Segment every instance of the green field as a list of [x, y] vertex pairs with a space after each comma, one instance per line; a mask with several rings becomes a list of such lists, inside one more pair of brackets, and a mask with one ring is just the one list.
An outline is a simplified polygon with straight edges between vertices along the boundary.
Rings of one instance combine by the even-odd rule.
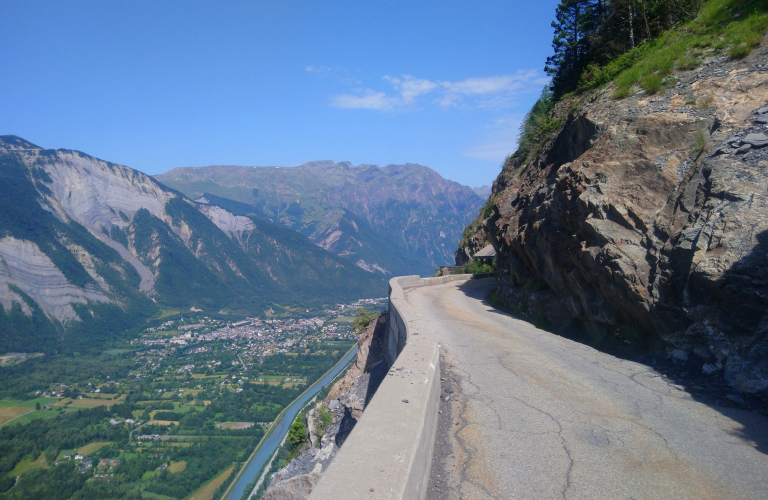
[[[22, 415], [11, 422], [10, 425], [22, 424], [26, 424], [32, 422], [33, 420], [44, 419], [46, 420], [54, 418], [62, 413], [57, 410], [38, 410], [36, 411], [31, 411]], [[76, 409], [64, 408], [63, 411], [76, 411]]]
[[206, 408], [204, 406], [186, 405], [181, 407], [177, 408], [179, 409], [174, 410], [179, 413], [187, 413], [191, 411], [202, 411]]
[[31, 469], [43, 467], [48, 468], [48, 465], [42, 452], [39, 457], [35, 460], [29, 459], [31, 458], [26, 458], [20, 461], [11, 472], [8, 473], [9, 476], [18, 476], [26, 472]]
[[77, 453], [85, 456], [90, 454], [94, 452], [104, 446], [111, 444], [110, 442], [93, 442], [78, 449]]

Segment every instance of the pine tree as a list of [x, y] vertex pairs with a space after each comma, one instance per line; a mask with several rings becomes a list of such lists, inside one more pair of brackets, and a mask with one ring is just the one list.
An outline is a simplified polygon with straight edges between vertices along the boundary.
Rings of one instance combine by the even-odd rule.
[[603, 65], [638, 45], [654, 38], [666, 30], [694, 18], [698, 13], [703, 0], [562, 0], [556, 9], [556, 20], [551, 23], [555, 31], [553, 41], [554, 56], [547, 58], [545, 70], [552, 79], [551, 87], [556, 101], [564, 94], [577, 89], [582, 72], [591, 64]]
[[599, 0], [562, 0], [556, 10], [556, 20], [551, 23], [555, 31], [553, 42], [554, 55], [547, 58], [545, 69], [546, 73], [553, 77], [552, 88], [556, 98], [573, 89], [586, 63], [586, 56], [588, 52], [587, 37], [598, 28], [597, 15], [606, 2]]

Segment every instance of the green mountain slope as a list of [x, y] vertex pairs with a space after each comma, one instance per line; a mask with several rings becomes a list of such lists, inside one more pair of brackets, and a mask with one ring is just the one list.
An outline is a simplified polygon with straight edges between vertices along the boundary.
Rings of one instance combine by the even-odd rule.
[[308, 163], [295, 168], [218, 166], [176, 169], [155, 177], [161, 182], [194, 198], [203, 197], [213, 203], [222, 203], [222, 198], [239, 202], [250, 207], [243, 210], [271, 219], [306, 235], [316, 244], [338, 255], [345, 256], [363, 268], [388, 276], [407, 274], [431, 274], [435, 266], [453, 263], [453, 250], [460, 238], [463, 227], [470, 222], [484, 202], [472, 189], [444, 179], [431, 169], [415, 164], [387, 166], [383, 168], [373, 165], [354, 166], [346, 162], [321, 161]]
[[[419, 274], [428, 276], [435, 269], [430, 263], [410, 252], [404, 244], [396, 239], [387, 237], [375, 229], [366, 221], [344, 209], [327, 210], [318, 220], [310, 219], [292, 225], [293, 229], [310, 238], [320, 247], [350, 260], [363, 269], [386, 276]], [[263, 220], [269, 220], [267, 216], [257, 207], [211, 194], [206, 192], [201, 198], [209, 203], [223, 208], [235, 214]], [[303, 212], [298, 211], [298, 205], [288, 211], [294, 216], [303, 217]]]
[[0, 352], [59, 349], [119, 335], [164, 308], [199, 309], [212, 314], [258, 315], [270, 309], [320, 306], [362, 297], [383, 296], [385, 281], [322, 249], [294, 231], [254, 216], [238, 216], [217, 206], [196, 203], [139, 172], [71, 150], [45, 150], [14, 136], [1, 136], [0, 141], [0, 337]]

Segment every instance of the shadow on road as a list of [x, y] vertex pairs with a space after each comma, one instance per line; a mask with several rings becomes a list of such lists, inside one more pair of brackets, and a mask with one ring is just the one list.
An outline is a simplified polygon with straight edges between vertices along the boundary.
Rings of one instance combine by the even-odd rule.
[[[737, 437], [749, 442], [760, 452], [768, 455], [768, 428], [765, 417], [768, 416], [768, 401], [759, 395], [740, 393], [726, 384], [721, 372], [708, 376], [702, 374], [703, 361], [691, 355], [687, 361], [679, 361], [668, 358], [665, 353], [655, 352], [647, 348], [630, 348], [620, 340], [603, 342], [597, 347], [587, 333], [576, 324], [572, 324], [554, 331], [541, 330], [543, 334], [554, 334], [588, 346], [612, 356], [641, 364], [654, 371], [669, 383], [681, 386], [694, 400], [711, 408], [741, 425], [742, 429]], [[499, 314], [532, 324], [526, 317], [498, 307], [489, 302], [488, 295], [495, 287], [495, 278], [466, 281], [457, 287], [467, 296], [482, 302], [490, 314]]]

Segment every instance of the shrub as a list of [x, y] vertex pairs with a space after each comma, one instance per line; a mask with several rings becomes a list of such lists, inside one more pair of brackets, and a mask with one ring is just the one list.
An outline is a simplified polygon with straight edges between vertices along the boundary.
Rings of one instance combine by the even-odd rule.
[[373, 321], [378, 318], [379, 314], [378, 312], [374, 312], [368, 311], [363, 308], [357, 310], [357, 314], [353, 322], [353, 327], [357, 335], [362, 334], [369, 325]]

